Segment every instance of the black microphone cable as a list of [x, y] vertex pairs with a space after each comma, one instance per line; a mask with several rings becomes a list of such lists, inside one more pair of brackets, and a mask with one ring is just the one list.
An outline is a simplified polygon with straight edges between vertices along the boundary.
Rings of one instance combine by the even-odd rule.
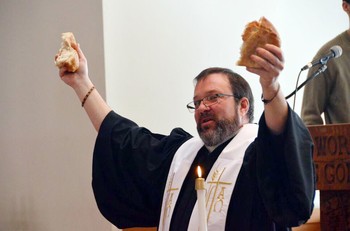
[[315, 72], [301, 84], [298, 87], [298, 84], [301, 72], [304, 70], [302, 69], [301, 69], [298, 75], [296, 84], [295, 89], [294, 91], [284, 98], [286, 99], [286, 100], [290, 98], [290, 97], [294, 95], [293, 104], [292, 110], [293, 109], [294, 111], [295, 107], [296, 97], [296, 92], [302, 88], [305, 84], [320, 74], [326, 70], [327, 68], [326, 64], [324, 64]]

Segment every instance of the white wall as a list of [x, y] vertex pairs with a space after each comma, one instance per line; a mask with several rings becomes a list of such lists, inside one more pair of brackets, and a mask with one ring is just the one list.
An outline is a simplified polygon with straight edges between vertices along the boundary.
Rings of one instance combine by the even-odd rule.
[[[101, 0], [58, 1], [36, 0], [0, 0], [0, 49], [2, 57], [0, 64], [1, 75], [0, 94], [0, 230], [13, 231], [44, 231], [111, 230], [110, 226], [97, 209], [91, 189], [91, 156], [96, 134], [73, 91], [62, 83], [53, 64], [53, 57], [59, 47], [61, 32], [73, 30], [89, 61], [89, 73], [98, 90], [104, 95], [104, 63], [106, 65], [107, 101], [116, 111], [157, 132], [168, 133], [172, 127], [181, 126], [196, 135], [193, 116], [186, 111], [185, 104], [191, 100], [193, 91], [192, 80], [201, 70], [210, 66], [222, 66], [231, 68], [244, 75], [252, 85], [257, 99], [257, 120], [262, 108], [259, 102], [260, 88], [256, 77], [249, 74], [242, 68], [235, 66], [241, 43], [240, 36], [246, 23], [263, 15], [269, 18], [277, 27], [281, 35], [286, 58], [286, 68], [281, 77], [282, 88], [285, 93], [292, 92], [299, 69], [310, 60], [321, 44], [348, 27], [347, 19], [341, 9], [341, 0], [249, 1], [216, 0], [171, 1], [159, 0], [147, 1], [139, 0], [127, 1], [103, 0], [103, 29]], [[105, 63], [103, 57], [103, 42], [105, 42]]]
[[[347, 28], [348, 24], [347, 18], [341, 7], [341, 0], [293, 0], [268, 0], [264, 1], [258, 0], [245, 1], [229, 0], [216, 0], [169, 1], [159, 0], [147, 1], [139, 0], [129, 1], [103, 0], [104, 22], [107, 99], [109, 103], [116, 111], [157, 132], [168, 133], [174, 126], [180, 126], [189, 130], [192, 134], [196, 134], [193, 115], [189, 114], [185, 106], [192, 98], [193, 89], [192, 80], [202, 69], [212, 66], [221, 66], [230, 68], [246, 77], [253, 89], [256, 100], [256, 109], [255, 118], [257, 122], [263, 109], [260, 99], [261, 92], [257, 77], [247, 72], [244, 68], [235, 66], [238, 59], [242, 33], [246, 24], [263, 16], [267, 17], [277, 28], [282, 39], [282, 46], [285, 56], [285, 70], [280, 77], [281, 86], [283, 91], [286, 95], [294, 90], [298, 73], [301, 68], [312, 59], [317, 50], [322, 44]], [[302, 95], [302, 89], [297, 96], [296, 110], [299, 114]], [[306, 78], [306, 71], [301, 76], [300, 83]], [[289, 100], [292, 106], [293, 101]]]
[[103, 51], [102, 2], [97, 0], [62, 0], [58, 1], [36, 0], [0, 0], [0, 51], [1, 55], [0, 70], [0, 132], [0, 231], [82, 231], [111, 230], [110, 225], [98, 211], [91, 188], [91, 171], [92, 153], [96, 133], [85, 114], [75, 93], [60, 80], [57, 68], [54, 64], [54, 57], [60, 46], [62, 32], [73, 31], [92, 64], [89, 70], [95, 84], [101, 93], [105, 96]]

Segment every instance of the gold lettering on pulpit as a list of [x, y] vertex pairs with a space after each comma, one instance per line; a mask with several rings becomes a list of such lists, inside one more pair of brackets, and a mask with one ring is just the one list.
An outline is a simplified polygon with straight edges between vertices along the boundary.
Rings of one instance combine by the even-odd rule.
[[316, 177], [317, 189], [322, 190], [333, 190], [350, 189], [350, 138], [349, 125], [326, 125], [324, 126], [310, 126], [309, 129], [312, 135], [314, 143], [314, 154], [313, 156], [316, 173]]

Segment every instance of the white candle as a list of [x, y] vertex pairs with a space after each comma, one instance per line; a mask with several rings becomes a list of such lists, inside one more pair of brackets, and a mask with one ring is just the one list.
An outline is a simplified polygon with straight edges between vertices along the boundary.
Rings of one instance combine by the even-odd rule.
[[198, 166], [197, 170], [198, 178], [196, 178], [195, 183], [195, 188], [197, 192], [197, 196], [198, 212], [199, 217], [198, 221], [199, 227], [198, 231], [207, 231], [207, 225], [205, 201], [205, 182], [203, 177], [202, 179], [202, 174], [200, 166]]

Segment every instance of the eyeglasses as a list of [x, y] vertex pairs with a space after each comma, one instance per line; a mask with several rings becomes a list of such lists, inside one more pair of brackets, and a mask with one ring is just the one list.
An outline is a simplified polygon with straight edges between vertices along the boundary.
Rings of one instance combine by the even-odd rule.
[[191, 102], [186, 105], [187, 109], [191, 112], [193, 112], [199, 108], [202, 102], [207, 107], [211, 106], [219, 102], [219, 98], [220, 99], [224, 97], [237, 97], [234, 95], [226, 94], [222, 94], [218, 93], [218, 94], [211, 95], [203, 98], [199, 100], [196, 100]]

